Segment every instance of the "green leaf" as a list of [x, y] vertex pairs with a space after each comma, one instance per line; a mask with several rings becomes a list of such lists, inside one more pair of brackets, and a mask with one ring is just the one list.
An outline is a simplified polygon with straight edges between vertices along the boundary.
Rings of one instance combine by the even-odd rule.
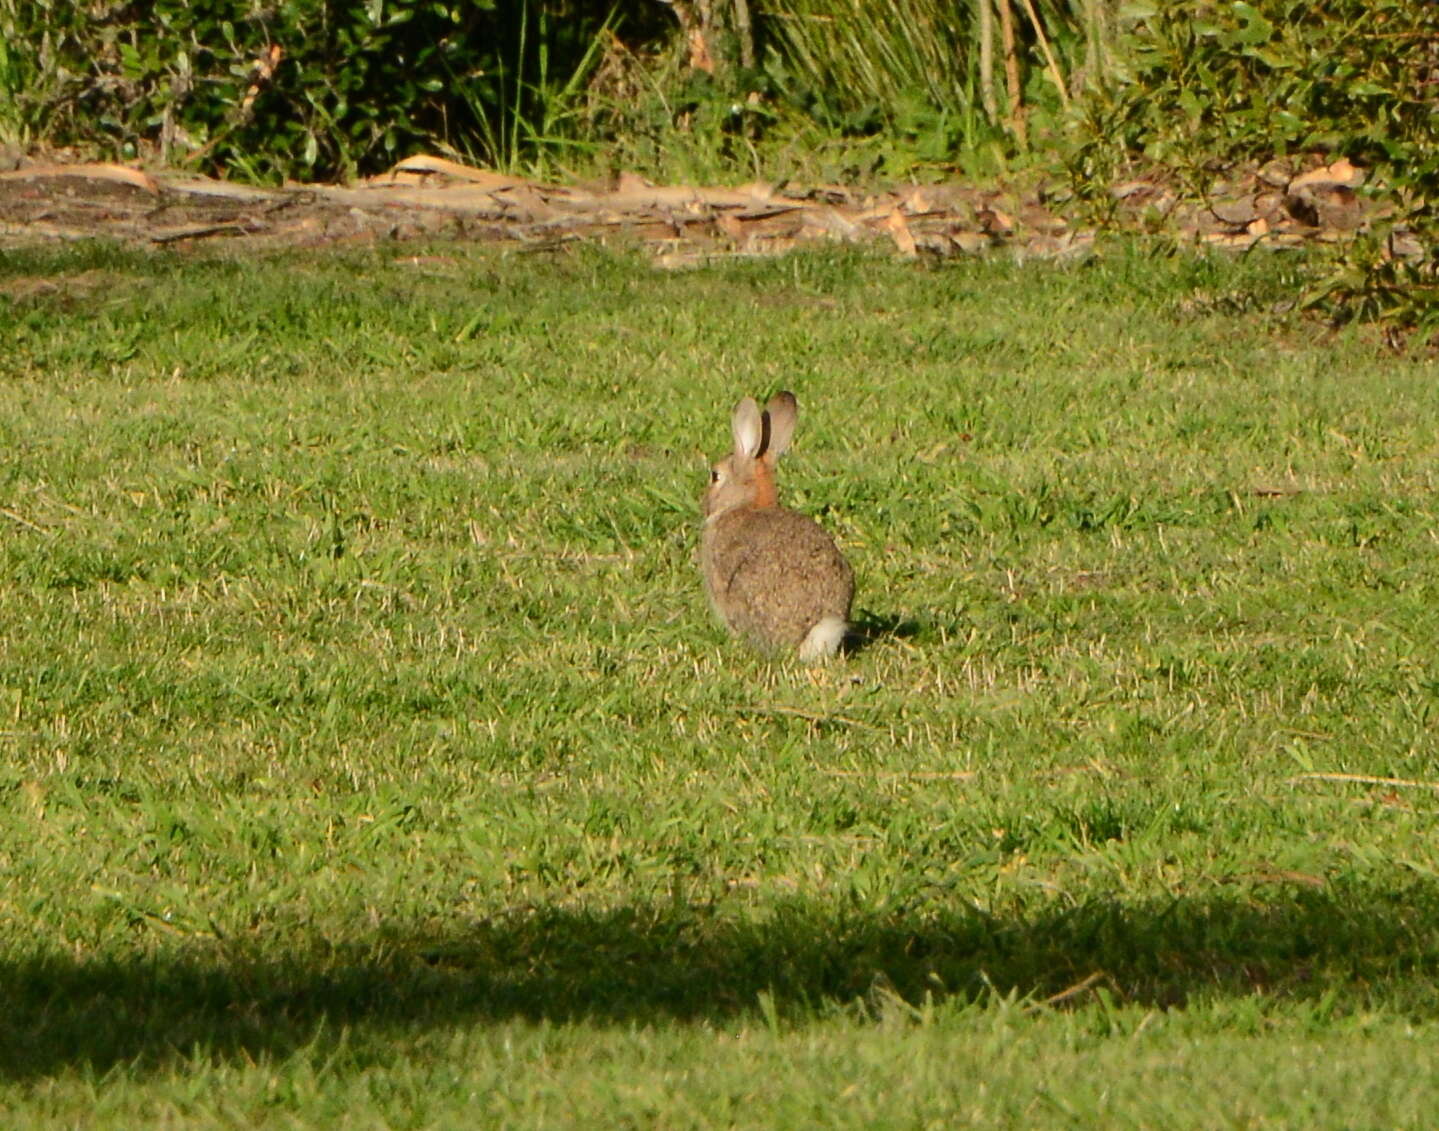
[[1244, 21], [1242, 27], [1233, 33], [1236, 43], [1254, 45], [1266, 42], [1274, 36], [1274, 25], [1250, 4], [1237, 0], [1233, 5], [1234, 12]]
[[1296, 67], [1296, 61], [1277, 52], [1272, 47], [1267, 46], [1251, 47], [1245, 48], [1243, 53], [1245, 57], [1257, 59], [1272, 69], [1278, 70]]

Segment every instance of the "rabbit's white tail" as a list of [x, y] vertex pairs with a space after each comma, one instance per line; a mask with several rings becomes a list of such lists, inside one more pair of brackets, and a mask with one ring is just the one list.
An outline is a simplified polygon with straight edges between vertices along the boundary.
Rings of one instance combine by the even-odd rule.
[[827, 658], [835, 654], [848, 629], [846, 621], [841, 617], [830, 615], [822, 618], [809, 632], [799, 647], [798, 654], [801, 661], [810, 662]]

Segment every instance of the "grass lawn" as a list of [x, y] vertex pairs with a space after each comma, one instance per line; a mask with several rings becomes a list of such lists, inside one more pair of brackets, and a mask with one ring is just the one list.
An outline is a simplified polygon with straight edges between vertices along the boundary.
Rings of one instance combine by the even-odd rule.
[[[530, 256], [462, 246], [232, 259], [91, 249], [5, 254], [0, 266], [0, 976], [0, 1116], [4, 1126], [473, 1127], [1432, 1126], [1439, 1103], [1439, 516], [1439, 368], [1275, 313], [1294, 292], [1291, 259], [1183, 260], [1116, 244], [1085, 265], [964, 260], [928, 269], [841, 251], [671, 274], [593, 248]], [[781, 483], [789, 502], [835, 531], [857, 571], [857, 648], [817, 668], [764, 658], [728, 641], [708, 617], [693, 559], [706, 462], [726, 450], [731, 404], [784, 386], [800, 396], [800, 428]]]

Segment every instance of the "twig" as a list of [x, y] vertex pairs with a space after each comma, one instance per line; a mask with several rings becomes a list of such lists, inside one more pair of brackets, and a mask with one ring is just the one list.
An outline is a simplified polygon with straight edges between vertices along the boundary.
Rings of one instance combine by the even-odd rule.
[[1027, 144], [1027, 131], [1025, 126], [1017, 48], [1011, 0], [997, 0], [1000, 10], [1002, 38], [1005, 56], [1005, 66], [1011, 129], [1017, 141], [1023, 146]]
[[151, 243], [163, 244], [182, 240], [201, 238], [217, 235], [240, 235], [253, 234], [267, 229], [267, 225], [236, 221], [238, 222], [221, 222], [209, 224], [189, 225], [176, 229], [156, 231], [149, 236]]
[[1096, 970], [1080, 982], [1054, 994], [1031, 1006], [1027, 1012], [1036, 1012], [1045, 1007], [1050, 1007], [1071, 999], [1083, 993], [1091, 988], [1106, 977], [1105, 971]]
[[978, 0], [980, 45], [979, 52], [980, 92], [982, 104], [990, 124], [997, 124], [999, 115], [993, 85], [993, 0]]
[[1045, 58], [1052, 80], [1056, 86], [1063, 109], [1067, 112], [1071, 104], [1060, 69], [1052, 52], [1042, 24], [1031, 0], [1021, 0], [1034, 29], [1039, 46]]
[[1328, 781], [1359, 784], [1382, 785], [1439, 790], [1439, 782], [1345, 773], [1329, 772], [1308, 772], [1288, 778], [1290, 784], [1308, 780]]
[[0, 507], [0, 514], [25, 527], [40, 533], [46, 533], [45, 528], [27, 519], [21, 515], [7, 508]]
[[755, 49], [752, 22], [747, 0], [734, 0], [735, 31], [739, 41], [740, 63], [745, 70], [753, 70], [755, 63]]
[[829, 776], [849, 778], [861, 778], [895, 780], [971, 780], [977, 776], [976, 771], [870, 771], [848, 770], [826, 770], [822, 772]]
[[827, 715], [804, 711], [799, 709], [779, 706], [771, 707], [754, 706], [737, 708], [737, 714], [773, 715], [794, 717], [817, 723], [833, 723], [873, 730], [879, 729], [872, 724], [838, 715]]

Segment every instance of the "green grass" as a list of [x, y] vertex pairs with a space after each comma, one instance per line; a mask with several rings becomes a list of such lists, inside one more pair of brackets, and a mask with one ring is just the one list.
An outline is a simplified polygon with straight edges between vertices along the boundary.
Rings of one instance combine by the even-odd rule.
[[[0, 306], [0, 1109], [6, 1126], [1036, 1126], [1427, 1126], [1439, 1096], [1439, 957], [1436, 530], [1439, 367], [1275, 315], [1297, 286], [1293, 260], [1177, 260], [1119, 244], [1080, 267], [962, 261], [928, 270], [841, 251], [671, 275], [595, 249], [526, 256], [456, 246], [240, 261], [91, 249], [5, 254]], [[710, 623], [693, 566], [697, 497], [738, 395], [795, 389], [802, 419], [783, 487], [839, 536], [857, 569], [860, 647], [814, 670], [745, 652]], [[1426, 785], [1377, 784], [1304, 775], [1352, 774]]]

